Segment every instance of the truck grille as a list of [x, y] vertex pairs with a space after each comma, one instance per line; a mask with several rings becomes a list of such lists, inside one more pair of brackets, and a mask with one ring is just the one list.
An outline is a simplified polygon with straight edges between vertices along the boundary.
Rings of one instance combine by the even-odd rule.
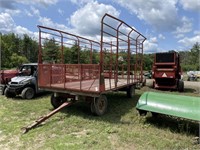
[[11, 82], [11, 84], [18, 84], [18, 82]]

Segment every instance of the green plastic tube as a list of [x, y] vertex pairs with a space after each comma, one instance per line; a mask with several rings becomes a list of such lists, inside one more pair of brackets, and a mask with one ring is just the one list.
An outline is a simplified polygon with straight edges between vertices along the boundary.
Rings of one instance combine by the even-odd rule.
[[144, 92], [139, 99], [138, 103], [137, 103], [136, 107], [140, 112], [140, 110], [152, 112], [169, 115], [179, 117], [197, 121], [200, 121], [200, 97], [184, 96], [180, 95], [168, 94], [152, 92]]

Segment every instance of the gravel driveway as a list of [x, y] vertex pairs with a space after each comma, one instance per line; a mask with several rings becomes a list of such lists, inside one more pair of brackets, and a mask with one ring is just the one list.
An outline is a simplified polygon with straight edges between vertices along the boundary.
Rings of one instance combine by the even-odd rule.
[[[199, 93], [200, 95], [200, 82], [194, 81], [184, 81], [184, 88], [185, 90], [190, 89], [192, 89], [196, 91], [193, 93]], [[153, 81], [153, 79], [148, 79], [146, 80], [146, 84], [148, 87], [152, 87]]]

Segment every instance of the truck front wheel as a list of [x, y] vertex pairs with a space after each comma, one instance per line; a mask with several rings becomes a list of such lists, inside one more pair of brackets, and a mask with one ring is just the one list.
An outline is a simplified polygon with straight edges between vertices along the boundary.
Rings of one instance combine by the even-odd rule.
[[4, 93], [6, 97], [11, 98], [15, 97], [17, 95], [14, 93], [10, 92], [8, 88], [6, 88], [4, 92]]
[[22, 94], [22, 98], [25, 99], [31, 99], [35, 96], [35, 92], [33, 88], [29, 87], [28, 87], [24, 89], [23, 88]]

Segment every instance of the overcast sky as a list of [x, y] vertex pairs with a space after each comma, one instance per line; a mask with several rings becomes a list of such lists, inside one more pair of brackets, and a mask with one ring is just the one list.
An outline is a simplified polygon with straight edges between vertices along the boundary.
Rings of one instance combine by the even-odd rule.
[[200, 0], [0, 0], [0, 32], [4, 34], [13, 32], [19, 35], [27, 34], [36, 39], [37, 41], [38, 33], [37, 25], [41, 25], [51, 27], [83, 36], [85, 36], [89, 38], [98, 39], [100, 32], [100, 21], [102, 16], [106, 13], [112, 14], [135, 28], [147, 38], [144, 45], [145, 52], [160, 52], [170, 50], [186, 50], [191, 49], [194, 43], [199, 42], [200, 44]]

